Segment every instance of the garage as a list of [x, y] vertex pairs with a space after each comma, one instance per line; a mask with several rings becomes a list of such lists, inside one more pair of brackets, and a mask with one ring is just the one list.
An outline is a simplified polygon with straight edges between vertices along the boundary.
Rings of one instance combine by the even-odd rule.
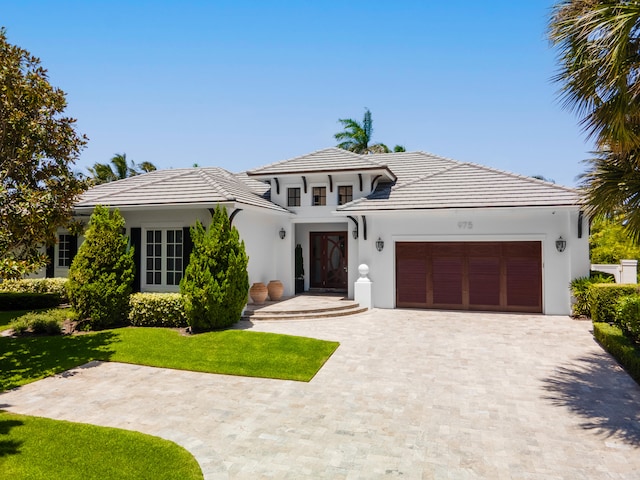
[[402, 308], [423, 308], [542, 313], [542, 278], [541, 241], [516, 241], [512, 242], [396, 242], [396, 306]]

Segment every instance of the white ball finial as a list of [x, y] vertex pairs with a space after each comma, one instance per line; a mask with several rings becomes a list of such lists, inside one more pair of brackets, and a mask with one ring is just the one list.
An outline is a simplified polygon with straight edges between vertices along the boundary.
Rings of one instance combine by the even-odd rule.
[[358, 269], [360, 276], [360, 278], [367, 278], [369, 272], [369, 268], [368, 265], [364, 264], [360, 264], [362, 265], [359, 265]]

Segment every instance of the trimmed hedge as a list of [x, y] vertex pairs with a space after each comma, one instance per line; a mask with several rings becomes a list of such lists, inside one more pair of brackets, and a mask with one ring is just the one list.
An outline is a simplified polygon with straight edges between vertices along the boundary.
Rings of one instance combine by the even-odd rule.
[[67, 303], [68, 301], [66, 290], [67, 278], [39, 278], [37, 279], [3, 280], [0, 284], [0, 291], [23, 293], [54, 293], [59, 295], [63, 303]]
[[635, 294], [620, 298], [616, 305], [616, 313], [615, 324], [622, 329], [624, 333], [631, 337], [632, 340], [636, 342], [640, 342], [640, 294]]
[[639, 286], [636, 284], [593, 284], [589, 289], [589, 300], [591, 307], [591, 317], [593, 322], [615, 322], [616, 316], [616, 306], [617, 302], [621, 297], [635, 294], [639, 292]]
[[129, 323], [134, 326], [155, 327], [188, 327], [188, 322], [185, 313], [184, 303], [182, 295], [178, 293], [134, 293], [130, 298]]
[[55, 307], [61, 304], [62, 300], [60, 295], [56, 293], [34, 293], [12, 292], [0, 292], [0, 311], [22, 310], [41, 309]]
[[603, 347], [607, 351], [620, 363], [631, 377], [640, 384], [640, 348], [627, 338], [619, 327], [611, 325], [607, 323], [594, 323], [594, 335], [596, 339]]
[[589, 289], [593, 284], [602, 283], [613, 283], [614, 281], [613, 277], [614, 276], [591, 271], [589, 276], [581, 277], [576, 278], [570, 282], [570, 288], [575, 301], [572, 305], [572, 315], [577, 316], [590, 316], [591, 305], [589, 293]]

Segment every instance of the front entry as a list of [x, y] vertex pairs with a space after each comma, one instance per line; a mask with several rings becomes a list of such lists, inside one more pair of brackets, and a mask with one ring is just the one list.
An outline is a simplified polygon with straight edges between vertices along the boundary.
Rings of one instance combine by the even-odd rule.
[[347, 232], [310, 232], [311, 258], [311, 275], [310, 284], [311, 288], [317, 288], [338, 291], [346, 291], [348, 275], [347, 272]]

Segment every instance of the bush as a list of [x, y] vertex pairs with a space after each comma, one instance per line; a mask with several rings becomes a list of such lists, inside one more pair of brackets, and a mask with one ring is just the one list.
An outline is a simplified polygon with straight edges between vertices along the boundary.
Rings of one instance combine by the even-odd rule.
[[613, 283], [613, 277], [607, 274], [591, 272], [589, 276], [577, 278], [571, 281], [570, 286], [571, 292], [576, 300], [572, 307], [572, 314], [575, 316], [590, 316], [591, 303], [589, 299], [589, 290], [590, 286], [596, 283]]
[[588, 293], [589, 297], [591, 317], [593, 322], [615, 322], [616, 314], [616, 303], [621, 297], [638, 293], [639, 289], [638, 285], [618, 284], [594, 284], [589, 287]]
[[27, 333], [54, 335], [60, 335], [62, 332], [62, 323], [68, 319], [75, 319], [75, 313], [69, 309], [52, 309], [41, 312], [29, 312], [17, 318], [11, 322], [10, 327], [13, 331], [15, 335], [23, 335]]
[[217, 205], [210, 226], [206, 230], [200, 222], [190, 229], [193, 247], [189, 262], [180, 285], [180, 290], [183, 295], [187, 320], [194, 331], [224, 328], [233, 324], [239, 320], [247, 300], [249, 285], [247, 269], [248, 259], [245, 251], [244, 242], [240, 241], [237, 229], [230, 224], [226, 210]]
[[640, 342], [640, 295], [635, 294], [629, 296], [621, 297], [616, 304], [616, 313], [615, 324], [619, 327], [636, 342]]
[[123, 235], [124, 221], [117, 209], [111, 213], [107, 207], [96, 206], [90, 219], [84, 240], [71, 264], [67, 286], [70, 302], [82, 320], [88, 319], [87, 326], [93, 329], [100, 329], [126, 323], [134, 273], [133, 250], [128, 247], [127, 237]]
[[188, 326], [182, 295], [178, 293], [135, 293], [130, 298], [129, 323], [134, 326], [155, 327], [184, 327]]
[[594, 335], [596, 339], [624, 368], [630, 376], [634, 378], [636, 382], [640, 383], [640, 349], [628, 338], [623, 333], [619, 327], [610, 325], [606, 323], [594, 323]]
[[61, 304], [62, 302], [60, 295], [53, 293], [29, 293], [7, 292], [0, 292], [0, 310], [5, 311], [38, 309], [55, 307]]
[[38, 279], [5, 280], [0, 285], [0, 291], [24, 293], [54, 293], [59, 295], [62, 302], [68, 302], [66, 288], [67, 278], [40, 278]]

